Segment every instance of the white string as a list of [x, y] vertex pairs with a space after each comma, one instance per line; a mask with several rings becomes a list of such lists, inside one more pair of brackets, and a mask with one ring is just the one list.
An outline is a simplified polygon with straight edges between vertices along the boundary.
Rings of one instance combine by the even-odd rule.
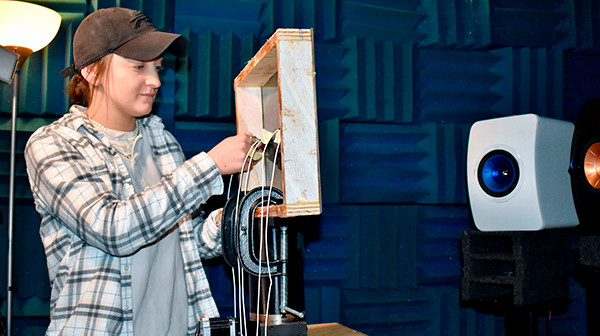
[[[265, 318], [265, 325], [264, 330], [265, 336], [267, 336], [268, 325], [268, 321], [267, 317], [270, 304], [270, 300], [273, 283], [272, 274], [270, 268], [270, 259], [268, 249], [268, 225], [269, 215], [271, 196], [273, 188], [276, 165], [277, 154], [279, 150], [279, 142], [274, 154], [274, 159], [272, 167], [271, 177], [269, 183], [269, 191], [267, 195], [266, 210], [265, 216], [261, 215], [260, 252], [260, 258], [262, 258], [262, 251], [265, 250], [265, 254], [269, 280], [269, 288], [267, 294]], [[266, 155], [263, 155], [263, 168], [261, 186], [262, 186], [261, 193], [261, 198], [264, 197], [264, 191], [266, 184], [264, 180], [266, 176], [265, 167], [266, 169]], [[260, 288], [262, 284], [260, 280], [262, 273], [262, 266], [259, 270], [259, 284], [257, 296], [257, 302], [260, 302]], [[269, 140], [262, 151], [266, 154], [268, 145], [270, 142]], [[278, 130], [276, 130], [271, 137], [273, 140]], [[258, 327], [255, 334], [258, 336]], [[259, 259], [260, 263], [262, 263], [262, 259]]]
[[[241, 277], [240, 266], [240, 262], [237, 258], [237, 268], [232, 267], [234, 274], [234, 278], [239, 284], [237, 294], [234, 290], [234, 296], [239, 297], [238, 304], [235, 308], [236, 312], [236, 315], [239, 314], [240, 324], [240, 329], [241, 336], [243, 336], [246, 334], [242, 328], [242, 327], [246, 328], [245, 320], [245, 316], [242, 309], [244, 305], [244, 298], [242, 294], [244, 289], [243, 277]], [[236, 203], [233, 227], [236, 227], [237, 222], [239, 213], [238, 214], [240, 196], [241, 192], [241, 181], [243, 177], [243, 170], [240, 174], [240, 182], [238, 186], [238, 191], [236, 197]], [[234, 231], [233, 234], [237, 234]]]
[[231, 186], [233, 182], [233, 175], [235, 174], [231, 174], [230, 176], [229, 174], [229, 183], [226, 196], [226, 200], [230, 200], [229, 199], [231, 195]]
[[[258, 150], [258, 146], [261, 142], [261, 140], [257, 140], [252, 146], [247, 157], [248, 158], [253, 158], [257, 150]], [[245, 175], [246, 175], [246, 180], [244, 184], [244, 190], [248, 191], [249, 183], [250, 169], [248, 169], [248, 170]], [[245, 166], [246, 162], [246, 160], [244, 163]], [[264, 155], [263, 158], [264, 160]]]
[[[263, 233], [263, 226], [265, 222], [264, 217], [261, 212], [260, 224], [259, 261], [258, 283], [257, 292], [257, 320], [260, 321], [260, 296], [262, 284], [261, 278], [262, 274], [262, 253], [264, 248]], [[265, 178], [266, 160], [266, 155], [269, 141], [268, 141], [263, 149], [263, 154], [261, 159], [262, 163], [261, 182], [261, 200], [263, 199], [264, 195]], [[267, 304], [267, 310], [265, 314], [265, 334], [267, 329], [267, 319], [266, 317], [268, 313], [268, 301]], [[258, 336], [259, 332], [259, 328], [256, 328], [256, 335]], [[268, 259], [268, 249], [266, 253]], [[270, 205], [267, 203], [267, 207]]]
[[[271, 174], [271, 181], [269, 186], [269, 190], [267, 204], [270, 205], [270, 202], [273, 188], [275, 171], [276, 169], [277, 154], [279, 151], [280, 144], [278, 142], [277, 145], [274, 156], [273, 163], [273, 168]], [[269, 287], [267, 301], [267, 312], [270, 304], [270, 299], [273, 283], [272, 275], [270, 272], [270, 261], [267, 253], [267, 267], [269, 270]], [[266, 212], [266, 218], [269, 218], [269, 212], [270, 208], [268, 205]], [[265, 230], [265, 239], [267, 242], [267, 234]], [[274, 136], [280, 130], [276, 130], [273, 135]], [[267, 336], [267, 328], [265, 328], [265, 336]]]
[[[239, 283], [237, 296], [239, 296], [238, 305], [236, 308], [239, 312], [240, 318], [240, 328], [241, 336], [247, 335], [247, 326], [245, 306], [245, 298], [243, 294], [245, 289], [244, 278], [242, 274], [240, 261], [238, 257], [237, 262], [237, 267], [238, 271], [233, 273], [237, 275], [237, 280]], [[236, 199], [235, 214], [234, 219], [236, 225], [239, 218], [239, 207], [242, 190], [245, 164], [251, 164], [253, 157], [260, 142], [260, 140], [256, 140], [251, 146], [246, 157], [245, 157], [240, 174], [240, 180]], [[245, 174], [248, 181], [249, 169]], [[234, 296], [236, 296], [234, 288]], [[247, 186], [244, 190], [247, 191]]]
[[[241, 336], [247, 335], [247, 330], [245, 310], [245, 299], [243, 294], [245, 288], [244, 283], [244, 279], [242, 275], [240, 261], [238, 257], [237, 262], [237, 280], [239, 283], [237, 296], [238, 295], [239, 297], [237, 310], [239, 311], [240, 319], [240, 328]], [[241, 191], [241, 182], [238, 187], [238, 191], [236, 199], [236, 203], [234, 221], [237, 222], [239, 219], [239, 206]], [[243, 171], [240, 177], [240, 181], [243, 176]], [[236, 227], [236, 222], [233, 227]], [[235, 231], [233, 234], [237, 234]]]
[[[237, 293], [237, 278], [236, 280], [237, 275], [235, 271], [235, 267], [231, 267], [232, 272], [233, 292], [233, 308], [234, 318], [238, 318]], [[226, 199], [228, 202], [231, 196], [231, 188], [233, 181], [233, 175], [232, 173], [229, 177], [229, 183], [226, 196]], [[223, 212], [222, 217], [224, 214]]]
[[241, 283], [240, 289], [238, 294], [240, 295], [240, 322], [242, 326], [243, 324], [243, 330], [241, 330], [241, 336], [247, 335], [247, 323], [245, 299], [244, 293], [245, 289], [244, 279], [239, 258], [238, 258], [237, 262], [238, 266], [238, 276]]

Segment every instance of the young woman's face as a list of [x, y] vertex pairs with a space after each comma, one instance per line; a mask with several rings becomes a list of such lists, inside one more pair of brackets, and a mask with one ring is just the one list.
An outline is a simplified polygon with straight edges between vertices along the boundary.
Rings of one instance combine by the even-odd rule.
[[107, 112], [116, 118], [131, 117], [139, 117], [144, 116], [150, 113], [159, 87], [161, 86], [161, 82], [159, 78], [159, 73], [162, 69], [162, 57], [151, 61], [140, 61], [127, 58], [114, 54], [112, 59], [112, 63], [105, 79], [106, 100], [109, 108]]

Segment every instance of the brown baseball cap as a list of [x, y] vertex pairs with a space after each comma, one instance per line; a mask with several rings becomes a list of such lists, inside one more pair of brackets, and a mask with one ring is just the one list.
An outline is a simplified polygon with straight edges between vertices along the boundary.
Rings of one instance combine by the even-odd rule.
[[158, 31], [152, 22], [143, 12], [124, 8], [116, 7], [112, 8], [100, 9], [85, 17], [76, 31], [73, 40], [73, 54], [74, 64], [60, 72], [63, 78], [77, 73], [84, 67], [112, 53], [129, 58], [144, 61], [154, 59], [165, 53], [169, 53], [179, 57], [184, 57], [187, 53], [188, 41], [182, 35]]

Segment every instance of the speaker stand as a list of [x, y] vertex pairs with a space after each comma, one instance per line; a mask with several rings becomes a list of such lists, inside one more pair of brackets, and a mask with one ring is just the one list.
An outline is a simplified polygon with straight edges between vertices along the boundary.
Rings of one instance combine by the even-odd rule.
[[535, 336], [539, 335], [538, 316], [531, 312], [508, 312], [505, 317], [505, 335], [520, 335]]
[[597, 316], [600, 316], [600, 236], [583, 234], [579, 235], [579, 257], [580, 267], [576, 268], [576, 278], [586, 290], [586, 305], [587, 313], [588, 335], [600, 335], [600, 321]]
[[556, 315], [566, 312], [571, 301], [569, 297], [569, 272], [571, 268], [570, 237], [568, 229], [552, 229], [554, 230], [493, 232], [465, 231], [461, 239], [463, 269], [461, 281], [461, 304], [483, 313], [505, 316], [506, 335], [539, 335], [539, 317], [551, 314]]

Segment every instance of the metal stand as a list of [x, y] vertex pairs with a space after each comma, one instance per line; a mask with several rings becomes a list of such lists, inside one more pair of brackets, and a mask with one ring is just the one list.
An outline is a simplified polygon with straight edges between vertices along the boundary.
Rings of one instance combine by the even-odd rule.
[[13, 84], [12, 110], [11, 115], [11, 142], [10, 149], [9, 192], [8, 215], [8, 259], [7, 282], [7, 314], [6, 312], [7, 326], [6, 335], [9, 336], [12, 334], [12, 308], [13, 292], [14, 288], [13, 283], [13, 246], [14, 210], [15, 167], [16, 147], [16, 130], [18, 90], [18, 83], [19, 71], [17, 70], [14, 77]]
[[[224, 207], [222, 230], [224, 257], [226, 262], [248, 277], [248, 282], [250, 319], [249, 324], [251, 329], [270, 336], [307, 336], [307, 327], [304, 317], [304, 297], [301, 253], [298, 248], [298, 233], [288, 224], [291, 219], [287, 218], [277, 220], [286, 220], [285, 224], [267, 216], [261, 218], [265, 225], [254, 216], [267, 206], [279, 205], [283, 200], [283, 194], [275, 188], [270, 191], [259, 187], [247, 193], [241, 200], [238, 209], [236, 196], [232, 197]], [[268, 244], [260, 244], [261, 239]]]

